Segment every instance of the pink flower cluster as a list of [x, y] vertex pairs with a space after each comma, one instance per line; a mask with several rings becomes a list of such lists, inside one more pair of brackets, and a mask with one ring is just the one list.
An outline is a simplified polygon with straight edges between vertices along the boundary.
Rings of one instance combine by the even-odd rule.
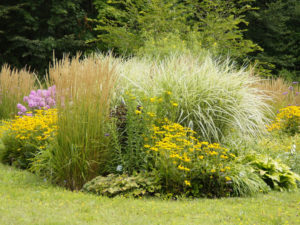
[[36, 109], [47, 109], [55, 107], [56, 104], [55, 99], [55, 86], [56, 85], [52, 86], [47, 89], [38, 89], [37, 91], [33, 90], [31, 91], [29, 95], [24, 97], [23, 100], [26, 104], [27, 102], [27, 107], [21, 104], [17, 104], [17, 108], [19, 109], [18, 115], [26, 115], [31, 117], [32, 113], [27, 113], [27, 111], [33, 111]]

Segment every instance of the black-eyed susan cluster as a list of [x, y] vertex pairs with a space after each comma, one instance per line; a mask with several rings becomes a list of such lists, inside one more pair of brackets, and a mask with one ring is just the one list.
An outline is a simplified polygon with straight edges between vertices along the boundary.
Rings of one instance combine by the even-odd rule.
[[57, 113], [56, 109], [49, 109], [47, 110], [35, 110], [33, 116], [29, 116], [25, 115], [23, 116], [16, 116], [14, 120], [8, 121], [4, 121], [2, 126], [0, 128], [2, 135], [6, 135], [14, 139], [18, 142], [24, 145], [29, 143], [38, 147], [41, 149], [45, 148], [47, 143], [51, 141], [54, 137], [57, 131]]
[[212, 179], [215, 174], [221, 175], [225, 183], [231, 180], [228, 172], [231, 170], [229, 165], [231, 161], [235, 159], [236, 156], [227, 149], [223, 147], [218, 143], [210, 143], [201, 141], [196, 137], [197, 133], [187, 127], [184, 127], [180, 124], [171, 122], [167, 119], [159, 126], [153, 125], [152, 129], [153, 133], [152, 140], [152, 144], [147, 144], [143, 146], [155, 155], [164, 159], [161, 161], [171, 161], [174, 168], [176, 168], [179, 172], [183, 174], [183, 184], [190, 187], [193, 183], [193, 179], [195, 172], [205, 175], [210, 175]]
[[300, 132], [300, 106], [287, 106], [287, 107], [280, 109], [274, 121], [271, 125], [267, 125], [267, 130], [270, 131], [281, 131], [289, 133], [293, 135]]

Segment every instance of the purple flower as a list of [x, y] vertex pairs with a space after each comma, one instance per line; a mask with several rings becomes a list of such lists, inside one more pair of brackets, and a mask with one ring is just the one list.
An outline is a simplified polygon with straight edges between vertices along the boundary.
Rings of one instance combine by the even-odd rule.
[[25, 115], [29, 116], [32, 116], [32, 113], [28, 113]]
[[36, 95], [36, 91], [32, 90], [30, 93], [30, 95], [31, 95], [35, 96]]
[[292, 84], [299, 84], [297, 83], [299, 82], [296, 81], [292, 82]]
[[281, 94], [286, 95], [288, 94], [288, 92], [284, 92]]
[[28, 102], [29, 98], [28, 96], [25, 96], [23, 99], [24, 102]]
[[300, 92], [296, 92], [295, 95], [298, 96]]
[[42, 90], [40, 89], [37, 90], [37, 95], [41, 96], [42, 94]]
[[293, 86], [291, 86], [287, 89], [292, 90], [293, 90]]
[[17, 107], [20, 111], [23, 106], [22, 104], [18, 103], [17, 106]]
[[105, 136], [110, 136], [110, 134], [109, 133], [105, 133]]
[[45, 107], [46, 106], [45, 101], [42, 100], [39, 105], [42, 107]]
[[20, 107], [20, 111], [22, 112], [26, 112], [27, 110], [25, 106], [21, 106], [23, 107]]
[[35, 104], [37, 103], [32, 100], [29, 100], [28, 103], [29, 108], [37, 107], [35, 106], [38, 104]]

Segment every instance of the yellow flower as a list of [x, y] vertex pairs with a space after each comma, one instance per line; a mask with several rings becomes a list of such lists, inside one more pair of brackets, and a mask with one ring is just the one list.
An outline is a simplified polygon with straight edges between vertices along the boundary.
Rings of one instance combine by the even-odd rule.
[[156, 98], [154, 97], [152, 98], [150, 98], [151, 103], [152, 102], [155, 102]]
[[224, 159], [228, 159], [228, 156], [224, 155], [219, 156]]
[[144, 145], [145, 148], [150, 148], [152, 146], [145, 144], [147, 145]]
[[158, 151], [158, 148], [154, 147], [151, 147], [150, 150], [157, 151]]
[[166, 94], [171, 95], [172, 93], [173, 92], [167, 91]]
[[173, 106], [176, 107], [178, 106], [178, 103], [172, 103]]
[[155, 113], [151, 112], [148, 112], [147, 115], [149, 115], [151, 117], [155, 117], [156, 116]]
[[201, 155], [197, 157], [200, 159], [203, 159], [205, 157]]
[[135, 114], [137, 114], [138, 115], [142, 113], [141, 111], [137, 110], [135, 110]]
[[191, 186], [191, 185], [190, 181], [186, 180], [184, 182], [186, 186]]
[[226, 181], [230, 181], [232, 179], [230, 177], [226, 176], [225, 179]]
[[178, 169], [181, 170], [189, 172], [190, 170], [190, 169], [185, 167], [181, 165], [180, 166], [179, 164]]
[[211, 169], [211, 173], [215, 173], [217, 171], [215, 169]]

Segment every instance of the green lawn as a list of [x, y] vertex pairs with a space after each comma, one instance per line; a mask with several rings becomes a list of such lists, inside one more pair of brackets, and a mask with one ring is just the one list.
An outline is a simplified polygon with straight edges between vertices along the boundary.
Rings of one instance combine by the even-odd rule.
[[35, 176], [25, 171], [22, 171], [0, 164], [0, 225], [13, 224], [40, 224], [107, 224], [210, 224], [296, 224], [300, 224], [300, 192], [286, 193], [273, 192], [271, 194], [248, 198], [208, 199], [186, 200], [180, 200], [176, 201], [170, 200], [148, 199], [134, 199], [97, 197], [92, 195], [71, 192], [63, 189], [51, 186]]

